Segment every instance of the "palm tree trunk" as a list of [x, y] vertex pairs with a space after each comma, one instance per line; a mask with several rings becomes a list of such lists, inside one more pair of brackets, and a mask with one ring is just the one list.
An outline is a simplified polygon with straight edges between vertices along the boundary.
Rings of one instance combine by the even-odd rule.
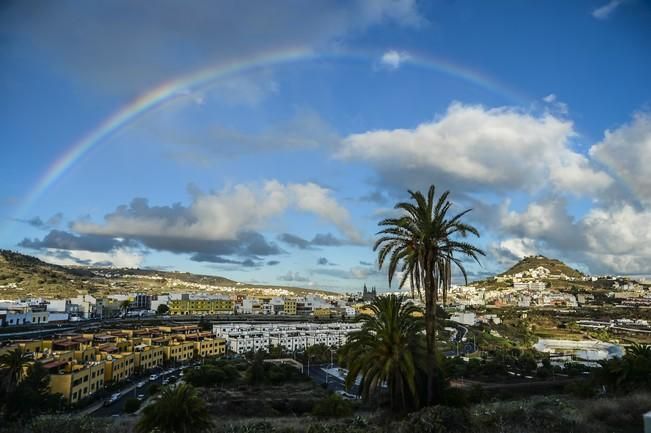
[[431, 269], [431, 261], [427, 259], [424, 268], [425, 272], [424, 280], [426, 287], [426, 329], [427, 351], [427, 399], [426, 404], [431, 405], [434, 400], [434, 377], [436, 365], [436, 344], [435, 340], [436, 336], [436, 292], [437, 288], [435, 284], [436, 280], [436, 263], [435, 269]]

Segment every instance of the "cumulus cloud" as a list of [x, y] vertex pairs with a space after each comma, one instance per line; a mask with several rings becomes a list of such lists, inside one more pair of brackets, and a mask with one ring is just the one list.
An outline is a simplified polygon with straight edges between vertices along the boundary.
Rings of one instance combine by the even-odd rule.
[[409, 60], [409, 55], [405, 52], [401, 52], [394, 50], [390, 50], [385, 52], [382, 56], [380, 60], [381, 65], [385, 66], [391, 69], [398, 69], [405, 61]]
[[190, 258], [190, 260], [198, 262], [206, 262], [218, 264], [226, 264], [241, 265], [242, 261], [233, 260], [228, 258], [223, 257], [216, 254], [204, 253], [194, 253]]
[[608, 18], [625, 0], [611, 0], [606, 4], [597, 8], [592, 11], [592, 16], [597, 19], [604, 20]]
[[[212, 64], [226, 64], [287, 48], [303, 47], [311, 49], [326, 45], [347, 35], [387, 21], [407, 26], [419, 25], [423, 21], [418, 12], [415, 0], [354, 0], [343, 3], [320, 0], [305, 2], [287, 1], [271, 2], [260, 0], [241, 2], [204, 0], [194, 0], [191, 7], [174, 0], [159, 0], [154, 8], [145, 3], [119, 0], [108, 3], [64, 0], [55, 4], [46, 1], [26, 2], [11, 2], [0, 16], [0, 26], [4, 31], [6, 44], [30, 44], [40, 51], [49, 64], [74, 76], [76, 82], [86, 83], [96, 90], [140, 90], [164, 80], [168, 77]], [[184, 53], [183, 62], [177, 62], [179, 52]]]
[[311, 248], [311, 244], [308, 240], [304, 239], [299, 236], [288, 233], [284, 233], [278, 236], [278, 238], [281, 241], [291, 246], [296, 247], [300, 249], [307, 249]]
[[308, 282], [311, 280], [307, 277], [303, 276], [298, 272], [296, 272], [288, 271], [287, 274], [283, 275], [277, 277], [278, 280], [288, 282]]
[[[310, 213], [335, 226], [352, 242], [361, 242], [362, 236], [351, 222], [349, 213], [332, 196], [329, 190], [313, 183], [299, 184], [282, 184], [276, 181], [267, 181], [260, 188], [241, 184], [214, 193], [206, 194], [195, 192], [192, 203], [187, 207], [178, 203], [170, 206], [150, 206], [146, 199], [136, 198], [128, 205], [121, 206], [104, 218], [104, 222], [99, 224], [88, 220], [77, 220], [72, 227], [77, 233], [119, 237], [134, 238], [155, 249], [174, 250], [174, 245], [192, 244], [196, 248], [202, 245], [209, 247], [216, 242], [238, 241], [246, 233], [253, 233], [267, 224], [271, 219], [280, 215], [289, 208]], [[248, 235], [247, 240], [253, 249], [264, 249], [269, 246], [259, 237]], [[190, 250], [196, 252], [206, 251], [206, 248]], [[269, 254], [278, 247], [269, 249]]]
[[139, 268], [145, 256], [142, 253], [128, 249], [123, 248], [110, 251], [109, 253], [77, 250], [66, 250], [46, 249], [35, 256], [47, 262], [62, 265], [104, 267], [131, 268]]
[[509, 264], [525, 256], [540, 253], [552, 256], [559, 256], [572, 262], [587, 265], [591, 273], [615, 273], [632, 274], [648, 272], [649, 263], [651, 263], [651, 211], [634, 207], [628, 204], [611, 204], [606, 208], [597, 207], [590, 209], [581, 219], [575, 219], [568, 214], [566, 206], [562, 200], [550, 200], [539, 203], [532, 203], [522, 212], [506, 212], [502, 214], [502, 224], [499, 229], [504, 239], [490, 246], [491, 257], [499, 263]]
[[101, 235], [78, 235], [59, 230], [52, 230], [42, 239], [34, 239], [24, 238], [18, 245], [25, 248], [36, 249], [83, 250], [93, 252], [101, 252], [105, 253], [119, 248], [136, 246], [132, 242]]
[[649, 163], [651, 159], [651, 113], [636, 113], [631, 121], [613, 130], [607, 130], [602, 141], [592, 146], [589, 152], [592, 157], [598, 160], [609, 168], [619, 180], [623, 181], [628, 189], [641, 201], [647, 206], [651, 205], [651, 167]]
[[434, 183], [440, 186], [454, 185], [457, 191], [473, 192], [478, 191], [507, 192], [515, 190], [536, 191], [547, 185], [557, 190], [579, 194], [592, 194], [611, 186], [612, 180], [608, 174], [593, 167], [589, 159], [571, 149], [570, 141], [576, 134], [572, 122], [546, 113], [538, 116], [509, 107], [491, 108], [453, 103], [443, 116], [412, 129], [376, 130], [350, 135], [344, 139], [338, 154], [338, 158], [366, 161], [376, 167], [384, 182], [402, 187]]
[[321, 267], [312, 270], [313, 273], [347, 280], [363, 280], [383, 274], [374, 268], [363, 266], [354, 266], [348, 269], [337, 269]]

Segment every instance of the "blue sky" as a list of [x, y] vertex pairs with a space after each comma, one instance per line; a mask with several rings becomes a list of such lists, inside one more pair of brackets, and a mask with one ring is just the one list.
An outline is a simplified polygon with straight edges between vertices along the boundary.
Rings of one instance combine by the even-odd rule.
[[[1, 122], [0, 245], [59, 263], [155, 267], [221, 275], [242, 281], [357, 290], [364, 283], [386, 288], [386, 275], [378, 271], [371, 247], [378, 220], [390, 214], [393, 203], [406, 198], [406, 189], [425, 189], [431, 183], [450, 190], [457, 210], [473, 207], [470, 220], [481, 228], [480, 246], [488, 252], [482, 267], [470, 266], [473, 278], [500, 271], [523, 255], [539, 253], [557, 257], [591, 273], [649, 274], [651, 254], [651, 180], [651, 6], [642, 0], [465, 2], [392, 0], [337, 2], [178, 2], [164, 0], [155, 7], [124, 1], [5, 2], [0, 9], [0, 116]], [[53, 164], [109, 117], [158, 86], [207, 67], [234, 63], [247, 65], [202, 83], [189, 83], [176, 89], [173, 97], [125, 122], [71, 164], [32, 201], [27, 200]], [[275, 53], [302, 52], [288, 61]], [[272, 61], [251, 63], [264, 56]]]

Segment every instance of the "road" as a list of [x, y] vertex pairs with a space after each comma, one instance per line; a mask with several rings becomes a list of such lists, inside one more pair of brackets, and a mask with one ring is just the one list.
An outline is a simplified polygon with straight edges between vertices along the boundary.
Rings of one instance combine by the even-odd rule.
[[[130, 398], [135, 398], [139, 394], [143, 394], [145, 398], [143, 405], [149, 397], [149, 388], [155, 383], [162, 385], [163, 379], [168, 378], [172, 376], [179, 377], [179, 370], [167, 375], [163, 370], [154, 370], [141, 378], [135, 379], [120, 390], [121, 396], [117, 401], [107, 406], [103, 406], [103, 401], [96, 403], [81, 413], [89, 414], [94, 417], [107, 417], [125, 415], [124, 408], [126, 401]], [[155, 381], [149, 381], [149, 374], [161, 374]], [[136, 387], [139, 382], [146, 383], [140, 388]]]
[[[346, 391], [352, 394], [356, 394], [358, 390], [358, 385], [353, 385], [348, 391], [346, 388], [343, 380], [331, 374], [326, 373], [325, 369], [330, 369], [330, 364], [310, 364], [309, 370], [307, 369], [307, 365], [304, 365], [304, 370], [312, 380], [319, 384], [323, 384], [327, 383], [327, 389], [333, 391]], [[337, 364], [333, 364], [333, 368], [338, 368]]]

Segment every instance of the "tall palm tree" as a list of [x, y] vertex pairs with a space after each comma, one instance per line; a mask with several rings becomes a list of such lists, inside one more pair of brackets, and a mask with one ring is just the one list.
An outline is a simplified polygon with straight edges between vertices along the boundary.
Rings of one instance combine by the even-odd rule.
[[467, 282], [467, 273], [461, 258], [469, 257], [479, 263], [479, 255], [483, 256], [484, 252], [470, 243], [462, 241], [469, 235], [479, 236], [478, 229], [462, 221], [463, 217], [472, 210], [468, 209], [454, 216], [448, 215], [453, 204], [448, 200], [449, 192], [444, 192], [435, 201], [435, 188], [433, 184], [429, 189], [426, 197], [419, 191], [408, 191], [411, 201], [397, 203], [394, 208], [402, 211], [401, 217], [385, 219], [378, 224], [383, 229], [378, 232], [379, 237], [374, 246], [374, 250], [378, 252], [379, 269], [388, 261], [388, 277], [390, 286], [396, 273], [402, 272], [400, 288], [409, 280], [412, 293], [416, 292], [425, 302], [425, 314], [428, 368], [427, 375], [427, 403], [432, 404], [435, 381], [437, 306], [442, 299], [444, 304], [451, 281], [452, 266], [458, 268]]
[[0, 370], [4, 384], [5, 390], [12, 391], [20, 382], [25, 376], [30, 362], [32, 362], [32, 354], [21, 347], [17, 347], [17, 348], [7, 352], [0, 356]]
[[180, 384], [176, 388], [164, 387], [159, 398], [152, 404], [143, 409], [143, 414], [136, 426], [136, 433], [199, 433], [208, 431], [212, 428], [213, 424], [203, 399], [199, 396], [195, 388], [187, 384]]
[[410, 302], [405, 302], [402, 297], [394, 295], [377, 297], [369, 306], [372, 314], [361, 316], [362, 326], [361, 330], [350, 334], [347, 343], [342, 349], [340, 357], [349, 370], [346, 380], [346, 385], [349, 389], [361, 375], [360, 392], [365, 399], [381, 390], [382, 386], [386, 384], [392, 409], [398, 411], [418, 404], [418, 395], [415, 377], [419, 369], [418, 362], [422, 359], [425, 352], [422, 331], [424, 327], [420, 309]]

